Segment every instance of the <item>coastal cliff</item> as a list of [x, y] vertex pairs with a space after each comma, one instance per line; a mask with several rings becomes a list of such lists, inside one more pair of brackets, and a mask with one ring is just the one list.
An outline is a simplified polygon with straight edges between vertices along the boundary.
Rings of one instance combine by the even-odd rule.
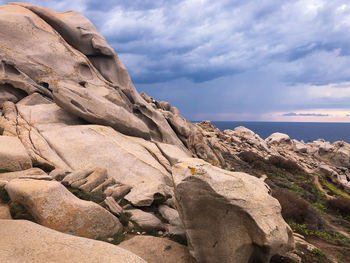
[[60, 13], [24, 3], [10, 3], [0, 6], [0, 238], [0, 262], [47, 262], [48, 257], [54, 262], [208, 262], [212, 263], [247, 262], [312, 262], [316, 258], [322, 262], [330, 262], [340, 255], [346, 260], [350, 226], [347, 209], [335, 208], [336, 203], [347, 204], [349, 195], [350, 145], [344, 142], [328, 143], [321, 140], [306, 144], [293, 140], [283, 134], [274, 134], [265, 140], [244, 127], [221, 132], [206, 121], [195, 125], [183, 118], [175, 107], [136, 91], [126, 69], [114, 51], [87, 18], [74, 11]]

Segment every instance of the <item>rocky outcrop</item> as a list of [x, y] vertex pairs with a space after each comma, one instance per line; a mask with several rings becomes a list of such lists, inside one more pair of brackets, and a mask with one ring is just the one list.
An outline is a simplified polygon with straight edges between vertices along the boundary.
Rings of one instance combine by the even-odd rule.
[[188, 253], [187, 248], [179, 244], [168, 239], [150, 236], [135, 236], [130, 239], [123, 242], [118, 246], [132, 252], [146, 260], [151, 263], [190, 263], [190, 257]]
[[[26, 4], [16, 3], [2, 6], [0, 10], [2, 19], [0, 20], [3, 36], [0, 42], [2, 49], [1, 57], [3, 72], [2, 85], [10, 85], [16, 90], [21, 90], [25, 94], [40, 93], [54, 100], [58, 105], [73, 114], [89, 122], [110, 126], [124, 134], [141, 137], [147, 139], [151, 138], [168, 143], [172, 143], [181, 146], [182, 144], [164, 117], [145, 102], [135, 89], [124, 66], [110, 46], [106, 42], [89, 20], [78, 13], [73, 11], [61, 13]], [[15, 26], [19, 24], [23, 25], [21, 27]]]
[[80, 262], [93, 263], [100, 262], [113, 263], [117, 262], [132, 263], [147, 263], [145, 261], [131, 252], [105, 242], [73, 236], [55, 231], [25, 220], [0, 220], [0, 262], [12, 262], [45, 263], [49, 261], [58, 263], [75, 262]]
[[12, 201], [16, 201], [22, 204], [35, 219], [39, 224], [62, 232], [89, 238], [102, 238], [107, 236], [111, 236], [122, 230], [122, 226], [116, 217], [111, 214], [100, 206], [94, 203], [78, 199], [63, 186], [59, 182], [27, 179], [16, 179], [11, 181], [6, 185], [6, 189]]
[[[238, 260], [268, 260], [271, 255], [282, 252], [291, 247], [288, 228], [282, 219], [277, 201], [267, 194], [268, 190], [262, 181], [243, 174], [230, 174], [197, 159], [190, 159], [190, 169], [179, 161], [191, 157], [200, 157], [213, 165], [232, 169], [231, 160], [239, 161], [242, 149], [250, 150], [267, 158], [280, 155], [278, 149], [244, 127], [222, 133], [207, 121], [197, 125], [185, 120], [176, 108], [164, 101], [158, 102], [145, 94], [138, 95], [122, 62], [88, 19], [73, 11], [61, 13], [23, 3], [12, 3], [0, 6], [0, 141], [11, 140], [16, 147], [0, 147], [0, 160], [11, 160], [0, 163], [0, 169], [20, 172], [0, 173], [1, 187], [5, 186], [12, 203], [20, 203], [38, 223], [61, 232], [92, 238], [101, 238], [114, 242], [121, 234], [122, 227], [117, 217], [123, 222], [126, 231], [140, 229], [149, 233], [176, 238], [180, 236], [183, 242], [188, 241], [192, 255], [198, 262], [234, 262]], [[9, 230], [0, 245], [7, 253], [0, 255], [1, 261], [14, 257], [19, 263], [27, 259], [14, 253], [20, 249], [12, 236], [32, 236], [32, 247], [27, 239], [22, 245], [28, 256], [37, 263], [49, 258], [63, 263], [71, 260], [87, 262], [143, 262], [136, 257], [120, 250], [111, 250], [109, 246], [66, 235], [26, 222], [4, 223], [0, 225], [0, 234], [5, 231], [3, 226], [7, 225]], [[187, 262], [183, 247], [164, 239], [137, 237], [132, 245], [153, 262]], [[346, 163], [346, 153], [339, 150], [333, 159], [340, 163]], [[85, 201], [74, 196], [71, 192], [82, 198], [94, 199], [97, 203]], [[173, 205], [175, 191], [178, 204]], [[98, 249], [103, 255], [97, 259]], [[148, 250], [155, 248], [155, 252], [150, 254]]]
[[191, 255], [199, 262], [235, 262], [239, 263], [250, 262], [268, 262], [273, 255], [286, 252], [293, 247], [293, 241], [292, 232], [281, 216], [281, 208], [277, 200], [268, 195], [269, 189], [266, 184], [257, 178], [241, 173], [233, 173], [214, 167], [200, 159], [188, 159], [173, 166], [173, 176], [175, 187], [175, 194], [179, 210], [185, 229]]

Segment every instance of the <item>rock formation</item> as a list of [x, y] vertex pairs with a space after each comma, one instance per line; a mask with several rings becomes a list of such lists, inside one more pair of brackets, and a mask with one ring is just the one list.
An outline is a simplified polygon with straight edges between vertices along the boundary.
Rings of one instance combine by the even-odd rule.
[[[293, 236], [291, 230], [282, 217], [280, 203], [270, 195], [273, 191], [287, 185], [286, 178], [273, 180], [277, 176], [301, 174], [313, 180], [320, 175], [350, 194], [350, 145], [344, 142], [329, 143], [321, 140], [309, 143], [293, 140], [287, 135], [276, 133], [264, 140], [244, 126], [221, 132], [207, 121], [197, 124], [185, 120], [176, 108], [163, 101], [159, 102], [145, 94], [136, 91], [125, 68], [117, 55], [88, 19], [73, 11], [60, 13], [24, 3], [11, 3], [0, 6], [0, 216], [0, 252], [0, 261], [31, 262], [44, 262], [48, 256], [56, 262], [80, 261], [85, 262], [144, 262], [138, 255], [149, 262], [250, 262], [269, 262], [293, 249]], [[107, 243], [118, 244], [132, 252], [126, 251]], [[271, 168], [283, 174], [272, 173]], [[29, 219], [34, 223], [17, 219]], [[106, 242], [91, 240], [98, 238]], [[25, 249], [25, 253], [16, 253]]]

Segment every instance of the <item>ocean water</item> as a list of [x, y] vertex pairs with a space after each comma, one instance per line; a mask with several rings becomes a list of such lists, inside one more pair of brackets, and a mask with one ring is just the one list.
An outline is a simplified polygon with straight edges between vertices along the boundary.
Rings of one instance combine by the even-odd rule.
[[257, 134], [264, 139], [270, 135], [275, 132], [279, 132], [287, 134], [293, 139], [304, 140], [304, 142], [308, 142], [316, 140], [321, 138], [327, 141], [333, 142], [341, 140], [345, 141], [350, 143], [350, 123], [324, 123], [302, 122], [240, 122], [212, 121], [212, 124], [218, 128], [222, 131], [226, 129], [233, 129], [239, 126], [243, 126], [253, 131]]

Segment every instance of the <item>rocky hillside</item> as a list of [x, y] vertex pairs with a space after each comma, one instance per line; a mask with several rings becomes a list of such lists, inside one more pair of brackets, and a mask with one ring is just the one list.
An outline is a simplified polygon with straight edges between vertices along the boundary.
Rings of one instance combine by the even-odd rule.
[[274, 134], [265, 141], [251, 131], [244, 128], [221, 132], [208, 122], [194, 124], [184, 119], [175, 107], [166, 102], [159, 102], [143, 93], [139, 94], [134, 87], [126, 70], [116, 54], [87, 18], [74, 11], [61, 13], [22, 3], [0, 5], [0, 262], [47, 262], [48, 257], [53, 262], [177, 262], [244, 263], [265, 262], [348, 262], [349, 221], [348, 176], [350, 145], [340, 142], [332, 144], [322, 141], [306, 144], [290, 140], [287, 135]]

